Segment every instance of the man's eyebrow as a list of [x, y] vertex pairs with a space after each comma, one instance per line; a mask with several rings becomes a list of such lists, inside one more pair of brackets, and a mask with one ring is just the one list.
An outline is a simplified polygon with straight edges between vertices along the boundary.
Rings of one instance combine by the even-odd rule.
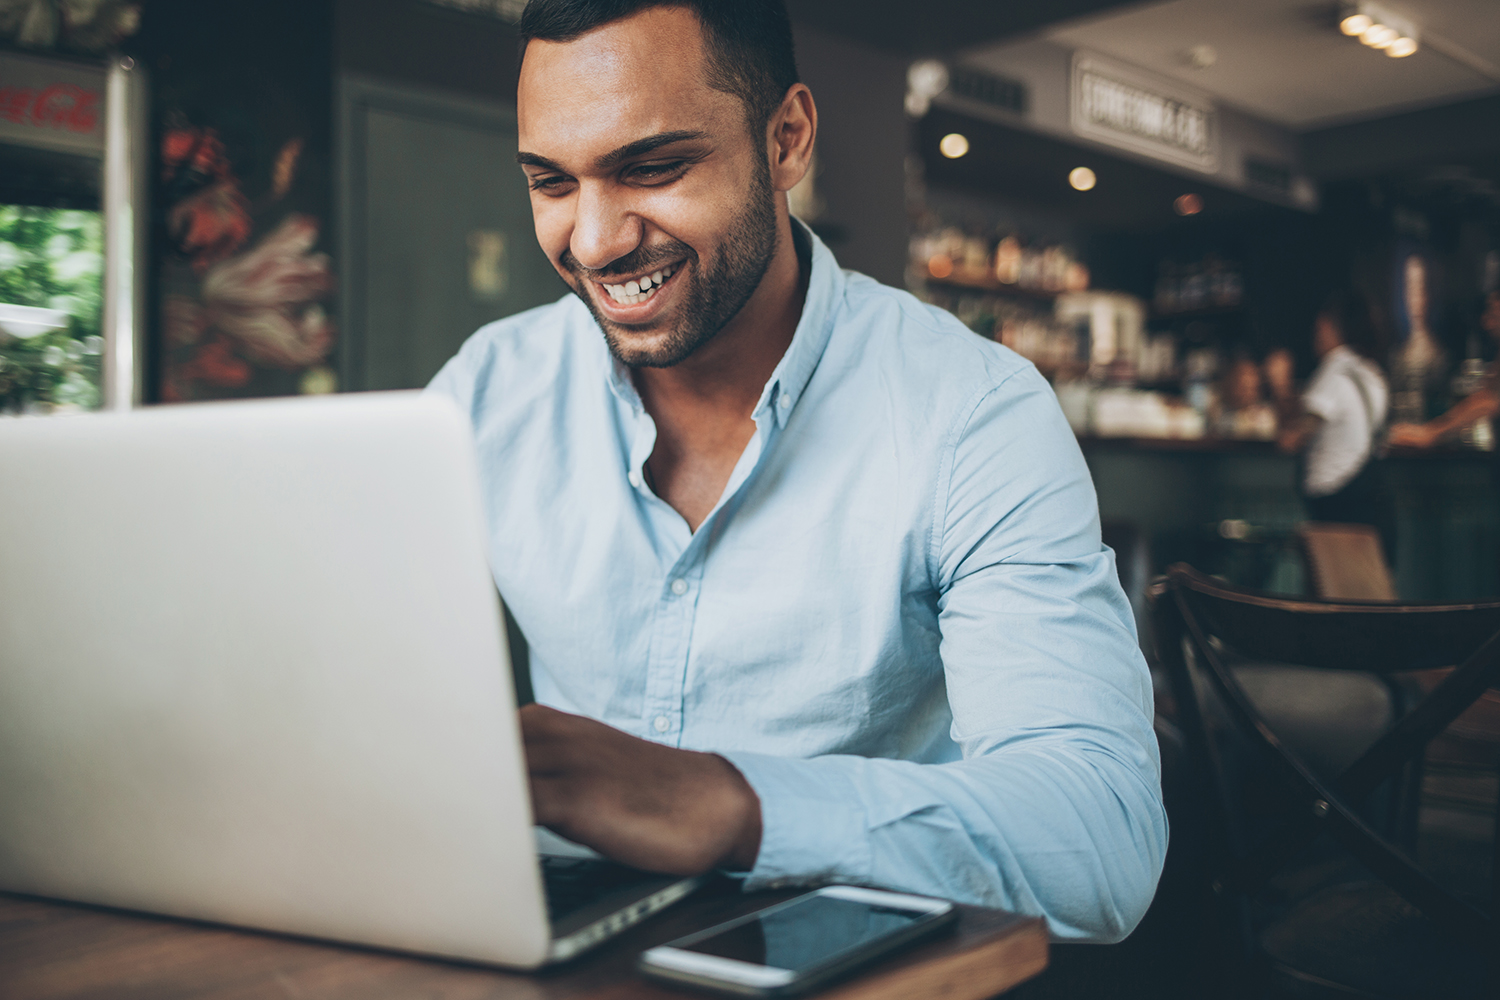
[[553, 161], [540, 155], [520, 150], [516, 155], [517, 164], [535, 166], [556, 171], [560, 173], [566, 173], [560, 166]]
[[660, 133], [637, 140], [620, 147], [598, 158], [595, 163], [596, 169], [603, 171], [608, 170], [627, 160], [650, 153], [661, 147], [684, 141], [700, 140], [708, 138], [708, 133], [694, 130], [681, 130]]
[[[702, 140], [709, 137], [707, 132], [692, 130], [680, 130], [660, 133], [633, 141], [599, 157], [593, 166], [600, 171], [607, 171], [630, 159], [650, 153], [661, 147], [684, 141]], [[560, 165], [545, 157], [521, 150], [515, 155], [518, 164], [535, 166], [563, 173], [568, 173]]]

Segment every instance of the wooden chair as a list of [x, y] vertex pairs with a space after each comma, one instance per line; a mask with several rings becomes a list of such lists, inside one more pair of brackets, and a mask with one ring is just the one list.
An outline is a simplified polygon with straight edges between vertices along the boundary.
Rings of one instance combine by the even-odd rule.
[[1324, 599], [1396, 601], [1398, 597], [1377, 530], [1371, 525], [1318, 522], [1305, 522], [1297, 526], [1297, 533], [1315, 593]]
[[[1471, 604], [1392, 604], [1289, 599], [1237, 589], [1178, 564], [1154, 587], [1154, 616], [1159, 655], [1175, 691], [1179, 717], [1203, 791], [1214, 806], [1219, 831], [1213, 885], [1239, 938], [1240, 953], [1279, 996], [1440, 997], [1497, 996], [1500, 937], [1495, 920], [1500, 871], [1472, 898], [1440, 885], [1360, 815], [1363, 801], [1386, 782], [1500, 678], [1500, 601]], [[1391, 674], [1458, 663], [1454, 671], [1335, 777], [1321, 776], [1277, 735], [1226, 663], [1230, 650], [1252, 658], [1333, 670]], [[1268, 913], [1254, 906], [1273, 876], [1285, 870], [1325, 834], [1360, 865], [1358, 879], [1323, 887]], [[1244, 742], [1274, 777], [1276, 808], [1252, 815], [1245, 807], [1225, 752], [1230, 739]], [[1229, 731], [1206, 723], [1205, 696], [1217, 698]]]
[[[1319, 598], [1347, 600], [1398, 600], [1377, 530], [1369, 525], [1316, 522], [1305, 522], [1297, 527], [1298, 536], [1314, 589]], [[1500, 692], [1488, 691], [1429, 747], [1425, 765], [1439, 768], [1464, 769], [1478, 763], [1491, 766], [1500, 756]], [[1448, 670], [1433, 670], [1403, 677], [1395, 684], [1399, 697], [1419, 696], [1435, 688], [1447, 676]], [[1421, 768], [1412, 768], [1412, 776], [1417, 779]]]

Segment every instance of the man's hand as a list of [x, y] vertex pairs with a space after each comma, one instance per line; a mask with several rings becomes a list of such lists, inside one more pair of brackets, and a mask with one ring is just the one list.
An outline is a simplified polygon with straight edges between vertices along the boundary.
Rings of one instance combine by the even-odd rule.
[[681, 750], [639, 739], [590, 719], [534, 704], [523, 707], [519, 714], [527, 759], [535, 821], [614, 860], [646, 870], [685, 875], [700, 874], [720, 865], [744, 869], [753, 868], [761, 840], [760, 801], [744, 777], [721, 756]]

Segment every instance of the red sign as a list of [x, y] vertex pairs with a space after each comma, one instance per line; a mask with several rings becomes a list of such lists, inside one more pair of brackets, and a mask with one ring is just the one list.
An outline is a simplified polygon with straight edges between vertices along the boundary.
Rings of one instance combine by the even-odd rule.
[[54, 83], [44, 87], [0, 86], [0, 120], [22, 125], [63, 130], [83, 134], [91, 133], [98, 124], [100, 104], [98, 93], [70, 83]]

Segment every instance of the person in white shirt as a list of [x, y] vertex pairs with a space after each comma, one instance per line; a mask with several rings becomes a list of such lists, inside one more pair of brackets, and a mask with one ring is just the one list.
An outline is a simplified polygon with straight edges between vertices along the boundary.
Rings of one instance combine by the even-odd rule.
[[1342, 289], [1329, 296], [1314, 322], [1313, 349], [1320, 362], [1299, 400], [1291, 393], [1290, 366], [1284, 362], [1267, 365], [1267, 379], [1284, 415], [1277, 445], [1287, 453], [1305, 453], [1301, 484], [1305, 504], [1311, 520], [1374, 525], [1380, 532], [1388, 560], [1393, 553], [1394, 513], [1375, 458], [1377, 437], [1387, 421], [1389, 389], [1378, 359], [1384, 351], [1366, 299], [1354, 289]]

